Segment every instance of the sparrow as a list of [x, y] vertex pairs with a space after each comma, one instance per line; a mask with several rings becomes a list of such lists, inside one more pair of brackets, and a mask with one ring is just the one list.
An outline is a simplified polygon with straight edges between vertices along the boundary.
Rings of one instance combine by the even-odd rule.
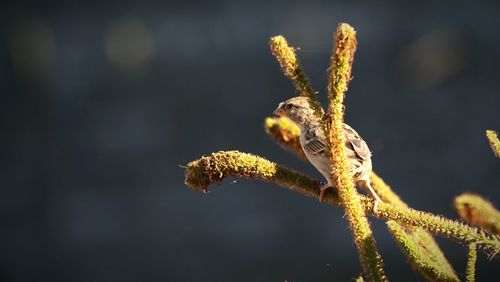
[[[326, 179], [327, 183], [320, 188], [320, 202], [322, 200], [325, 190], [331, 187], [337, 187], [336, 181], [331, 177], [332, 167], [327, 146], [327, 139], [322, 126], [314, 111], [310, 106], [307, 97], [299, 96], [281, 102], [273, 114], [277, 116], [283, 116], [287, 117], [297, 124], [300, 128], [300, 140], [301, 146], [308, 160]], [[373, 211], [376, 212], [377, 206], [381, 200], [371, 185], [369, 176], [372, 169], [371, 154], [367, 144], [352, 127], [344, 123], [343, 130], [345, 141], [345, 145], [349, 168], [354, 181], [359, 186], [368, 189], [375, 200]]]

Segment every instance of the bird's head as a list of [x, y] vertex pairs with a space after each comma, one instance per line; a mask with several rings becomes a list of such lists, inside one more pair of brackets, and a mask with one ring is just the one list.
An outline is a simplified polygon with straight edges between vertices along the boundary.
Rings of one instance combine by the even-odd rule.
[[299, 96], [287, 100], [279, 104], [277, 108], [273, 113], [274, 115], [279, 116], [284, 116], [289, 118], [301, 127], [308, 125], [317, 121], [314, 111], [310, 106], [307, 97]]

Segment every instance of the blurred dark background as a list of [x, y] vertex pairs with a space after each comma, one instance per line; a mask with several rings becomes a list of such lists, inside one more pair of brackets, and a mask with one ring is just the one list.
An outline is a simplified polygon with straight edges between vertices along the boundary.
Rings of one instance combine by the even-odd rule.
[[[292, 45], [301, 48], [298, 55], [313, 83], [324, 98], [332, 37], [338, 22], [345, 21], [357, 28], [359, 44], [347, 101], [347, 121], [361, 133], [372, 149], [375, 170], [413, 207], [457, 219], [452, 207], [453, 197], [465, 191], [478, 192], [499, 205], [500, 160], [494, 158], [485, 136], [485, 129], [500, 129], [500, 34], [500, 1], [485, 1], [466, 5], [451, 1], [426, 1], [372, 3], [368, 1], [254, 1], [246, 3], [234, 1], [160, 1], [152, 2], [112, 1], [100, 4], [84, 1], [19, 2], [0, 5], [0, 120], [1, 124], [0, 219], [0, 281], [349, 281], [360, 273], [359, 261], [342, 211], [270, 184], [241, 180], [225, 182], [206, 195], [189, 189], [183, 184], [184, 170], [179, 166], [213, 151], [235, 149], [258, 154], [320, 179], [315, 169], [279, 148], [264, 134], [263, 121], [281, 101], [295, 95], [293, 86], [282, 74], [266, 43], [271, 35], [284, 34]], [[375, 235], [391, 281], [422, 281], [392, 240], [383, 222], [373, 221]], [[466, 249], [456, 243], [438, 239], [446, 254], [463, 279]], [[499, 275], [498, 261], [489, 261], [481, 252], [478, 263], [478, 281], [488, 281]]]

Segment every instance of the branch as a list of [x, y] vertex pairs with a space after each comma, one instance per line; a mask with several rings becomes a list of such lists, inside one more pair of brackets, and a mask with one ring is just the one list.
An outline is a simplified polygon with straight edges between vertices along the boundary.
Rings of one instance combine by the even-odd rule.
[[[412, 226], [419, 226], [437, 235], [460, 241], [467, 245], [471, 243], [476, 243], [485, 252], [493, 257], [497, 255], [500, 251], [500, 238], [496, 235], [490, 234], [476, 228], [471, 227], [460, 222], [447, 219], [443, 217], [434, 215], [430, 213], [419, 211], [409, 208], [403, 208], [381, 203], [376, 216], [380, 218], [389, 219]], [[365, 208], [374, 204], [370, 201]]]
[[[220, 183], [226, 178], [241, 177], [249, 179], [256, 179], [276, 184], [303, 194], [309, 197], [319, 198], [319, 188], [320, 182], [310, 178], [300, 173], [269, 161], [261, 157], [254, 155], [237, 151], [221, 151], [210, 155], [189, 163], [186, 167], [186, 173], [185, 184], [193, 189], [207, 192], [210, 185]], [[337, 195], [332, 193], [328, 193], [324, 196], [327, 202], [338, 206], [339, 202]]]
[[469, 282], [474, 282], [475, 280], [475, 268], [477, 257], [477, 250], [475, 244], [469, 244], [468, 249], [467, 257], [466, 274], [466, 281]]
[[300, 158], [304, 160], [308, 160], [301, 146], [300, 141], [300, 128], [292, 121], [286, 117], [269, 117], [265, 119], [265, 129], [267, 134], [277, 143], [281, 145], [281, 147], [296, 154]]
[[[446, 258], [434, 239], [431, 234], [420, 227], [411, 227], [399, 224], [393, 224], [387, 221], [389, 231], [402, 250], [407, 256], [413, 267], [430, 281], [457, 281], [459, 280], [453, 268]], [[408, 208], [408, 205], [402, 200], [399, 197], [384, 180], [375, 173], [371, 172], [370, 177], [371, 185], [384, 202], [390, 203], [398, 207]]]
[[296, 57], [294, 48], [289, 46], [287, 40], [282, 36], [275, 36], [270, 39], [269, 45], [272, 52], [278, 61], [285, 75], [291, 80], [295, 87], [299, 92], [301, 96], [309, 97], [308, 98], [309, 103], [314, 111], [318, 120], [322, 121], [324, 112], [319, 100], [316, 92], [311, 86], [307, 77], [303, 71]]
[[[260, 180], [277, 184], [291, 190], [319, 200], [319, 181], [255, 155], [234, 151], [221, 151], [191, 162], [186, 165], [186, 172], [185, 185], [199, 191], [208, 191], [209, 185], [220, 183], [226, 178], [240, 177]], [[428, 213], [384, 203], [379, 203], [377, 215], [373, 215], [373, 200], [367, 197], [359, 195], [364, 211], [380, 219], [392, 220], [412, 226], [421, 227], [437, 235], [456, 240], [465, 244], [476, 243], [481, 250], [493, 256], [500, 252], [500, 240], [498, 236], [492, 235], [461, 223]], [[337, 193], [337, 189], [328, 189], [324, 195], [323, 202], [337, 206], [341, 206]]]
[[400, 248], [407, 256], [413, 267], [429, 281], [460, 281], [449, 264], [444, 258], [445, 264], [443, 265], [441, 261], [435, 256], [436, 248], [441, 253], [440, 249], [428, 243], [429, 238], [435, 243], [432, 237], [426, 238], [428, 233], [418, 228], [406, 228], [394, 221], [390, 220], [386, 222], [386, 223], [390, 233]]
[[335, 47], [330, 67], [328, 91], [329, 97], [329, 116], [331, 123], [328, 132], [328, 139], [331, 151], [330, 158], [332, 165], [332, 179], [336, 180], [340, 200], [345, 205], [346, 215], [350, 225], [360, 258], [361, 264], [365, 273], [370, 277], [372, 281], [387, 281], [382, 258], [377, 249], [370, 226], [353, 181], [345, 149], [345, 139], [343, 127], [344, 107], [343, 102], [348, 83], [351, 78], [351, 69], [354, 55], [356, 48], [356, 33], [352, 27], [343, 23], [338, 26], [335, 38]]
[[464, 193], [464, 194], [457, 196], [454, 201], [454, 206], [457, 212], [461, 218], [473, 226], [479, 227], [496, 234], [500, 236], [500, 212], [494, 207], [492, 203], [488, 201], [479, 195], [475, 194], [468, 193]]

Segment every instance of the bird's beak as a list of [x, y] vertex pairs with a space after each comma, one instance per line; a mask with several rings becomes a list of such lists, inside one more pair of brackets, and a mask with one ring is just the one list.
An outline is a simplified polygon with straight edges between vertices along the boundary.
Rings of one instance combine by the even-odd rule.
[[285, 103], [281, 102], [273, 113], [275, 115], [279, 117], [284, 116], [285, 114], [285, 110], [284, 112], [283, 105]]

